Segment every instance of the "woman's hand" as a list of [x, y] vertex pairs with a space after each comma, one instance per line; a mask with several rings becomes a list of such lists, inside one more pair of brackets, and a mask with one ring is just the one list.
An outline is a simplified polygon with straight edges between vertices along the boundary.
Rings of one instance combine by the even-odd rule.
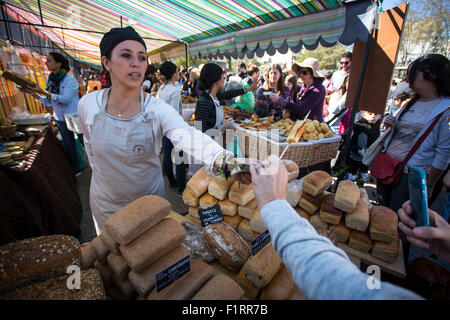
[[418, 247], [425, 249], [439, 257], [450, 263], [450, 225], [438, 214], [432, 210], [428, 210], [430, 226], [428, 227], [416, 227], [416, 222], [411, 218], [413, 211], [409, 200], [402, 205], [398, 212], [400, 220], [399, 229], [404, 232], [407, 237], [407, 240]]
[[276, 103], [278, 102], [280, 97], [278, 95], [274, 94], [273, 94], [269, 96], [269, 98], [272, 102]]
[[250, 169], [253, 185], [253, 189], [257, 200], [258, 206], [261, 209], [268, 203], [274, 200], [281, 199], [286, 200], [288, 176], [287, 170], [278, 157], [274, 155], [270, 155], [267, 160], [262, 162], [262, 165], [251, 165]]
[[247, 92], [253, 91], [257, 90], [261, 83], [261, 81], [253, 81], [251, 85], [248, 87]]

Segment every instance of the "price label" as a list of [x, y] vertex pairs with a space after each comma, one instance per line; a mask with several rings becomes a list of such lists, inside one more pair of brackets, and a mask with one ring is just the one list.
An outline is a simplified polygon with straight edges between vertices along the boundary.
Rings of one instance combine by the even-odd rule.
[[199, 209], [199, 211], [198, 211], [202, 226], [205, 227], [208, 225], [223, 221], [224, 219], [219, 205], [217, 204], [212, 207], [205, 209]]
[[155, 275], [155, 280], [156, 292], [158, 293], [165, 288], [179, 279], [190, 271], [190, 254], [184, 258], [170, 267]]
[[271, 237], [268, 229], [266, 231], [259, 235], [256, 239], [252, 241], [251, 246], [252, 250], [252, 254], [253, 256], [255, 255], [267, 245], [271, 241]]

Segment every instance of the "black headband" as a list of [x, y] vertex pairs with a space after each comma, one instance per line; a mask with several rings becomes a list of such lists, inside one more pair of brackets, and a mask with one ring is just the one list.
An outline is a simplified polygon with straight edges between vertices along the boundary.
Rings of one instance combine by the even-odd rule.
[[114, 47], [121, 42], [128, 40], [134, 40], [140, 42], [147, 50], [145, 42], [141, 36], [130, 26], [123, 28], [113, 28], [108, 32], [104, 35], [100, 43], [100, 49], [101, 57], [105, 56], [109, 56]]

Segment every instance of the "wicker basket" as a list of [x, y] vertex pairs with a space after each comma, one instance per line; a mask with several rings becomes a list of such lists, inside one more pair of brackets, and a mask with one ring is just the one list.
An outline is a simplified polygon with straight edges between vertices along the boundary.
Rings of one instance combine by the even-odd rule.
[[[288, 159], [296, 162], [299, 168], [303, 168], [329, 160], [330, 160], [336, 157], [341, 139], [340, 135], [333, 136], [335, 137], [315, 141], [296, 143], [291, 143], [283, 157], [283, 159]], [[288, 144], [287, 142], [280, 143], [273, 140], [269, 139], [263, 134], [254, 131], [238, 128], [235, 133], [239, 138], [240, 147], [243, 151], [246, 157], [256, 158], [260, 160], [266, 159], [270, 154], [281, 155]]]
[[13, 136], [16, 131], [17, 127], [18, 126], [14, 124], [14, 125], [6, 127], [0, 127], [0, 136], [5, 137], [9, 137]]

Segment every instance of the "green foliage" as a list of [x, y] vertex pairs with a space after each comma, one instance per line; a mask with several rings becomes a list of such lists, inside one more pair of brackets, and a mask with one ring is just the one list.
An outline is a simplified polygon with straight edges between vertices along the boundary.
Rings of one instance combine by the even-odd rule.
[[[189, 67], [194, 66], [199, 66], [200, 64], [204, 64], [208, 63], [208, 60], [206, 59], [200, 59], [189, 57]], [[176, 64], [178, 66], [186, 66], [186, 58], [184, 57], [182, 57], [178, 59], [173, 63]]]
[[311, 51], [307, 50], [304, 51], [304, 54], [300, 55], [297, 59], [298, 62], [302, 62], [304, 60], [309, 57], [313, 57], [317, 59], [320, 63], [320, 69], [325, 70], [333, 70], [338, 69], [341, 56], [346, 50], [345, 47], [338, 45], [328, 48], [323, 47], [319, 45], [316, 49]]

